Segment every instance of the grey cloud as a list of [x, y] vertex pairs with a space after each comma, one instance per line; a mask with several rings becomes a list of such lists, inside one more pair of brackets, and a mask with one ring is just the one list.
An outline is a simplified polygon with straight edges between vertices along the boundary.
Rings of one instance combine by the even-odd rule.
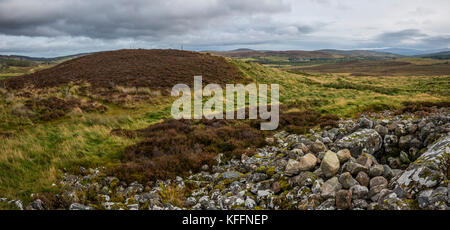
[[[51, 37], [64, 35], [111, 39], [125, 37], [145, 37], [160, 38], [170, 35], [177, 35], [207, 28], [212, 24], [223, 22], [240, 15], [250, 16], [254, 14], [265, 14], [269, 15], [275, 13], [286, 12], [290, 10], [290, 6], [282, 1], [254, 0], [242, 1], [238, 0], [216, 1], [193, 1], [171, 0], [136, 1], [114, 0], [113, 5], [111, 0], [91, 1], [51, 1], [43, 0], [39, 1], [5, 0], [0, 2], [0, 33], [10, 35], [43, 36]], [[41, 5], [35, 3], [40, 1]]]
[[436, 4], [426, 4], [413, 0], [400, 0], [395, 4], [387, 0], [377, 2], [354, 0], [341, 1], [331, 0], [145, 0], [0, 0], [0, 53], [45, 56], [66, 55], [76, 53], [125, 48], [178, 48], [183, 44], [185, 49], [200, 50], [212, 49], [223, 50], [246, 47], [256, 49], [269, 49], [276, 50], [297, 49], [310, 50], [326, 48], [347, 49], [392, 47], [426, 49], [446, 48], [450, 46], [450, 26], [448, 12], [443, 9], [450, 4], [445, 0], [435, 0]]
[[408, 30], [403, 30], [395, 32], [387, 32], [380, 34], [377, 38], [378, 41], [389, 42], [400, 42], [407, 39], [419, 38], [426, 37], [427, 35], [420, 32], [419, 30], [415, 29], [406, 29]]

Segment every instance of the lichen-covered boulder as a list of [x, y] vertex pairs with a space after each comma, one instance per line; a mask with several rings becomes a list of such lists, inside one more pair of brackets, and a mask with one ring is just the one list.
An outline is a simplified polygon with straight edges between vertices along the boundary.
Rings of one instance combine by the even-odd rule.
[[423, 154], [415, 161], [409, 165], [409, 166], [403, 173], [399, 175], [391, 182], [395, 192], [399, 197], [406, 196], [411, 196], [416, 194], [425, 189], [432, 188], [438, 185], [443, 181], [449, 179], [448, 170], [450, 159], [450, 135], [441, 139], [434, 144]]
[[382, 144], [382, 139], [380, 135], [375, 130], [371, 129], [364, 129], [359, 131], [358, 131], [344, 137], [336, 142], [337, 147], [341, 149], [349, 149], [353, 157], [357, 157], [361, 154], [363, 150], [369, 154], [373, 154], [381, 148]]

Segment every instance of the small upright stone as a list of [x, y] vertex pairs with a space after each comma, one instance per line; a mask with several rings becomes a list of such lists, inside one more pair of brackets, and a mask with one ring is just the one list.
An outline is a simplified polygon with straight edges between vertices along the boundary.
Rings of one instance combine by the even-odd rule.
[[340, 182], [344, 189], [348, 189], [353, 186], [356, 185], [358, 185], [358, 181], [355, 180], [349, 172], [344, 172], [346, 173], [341, 174], [339, 178], [339, 182]]
[[325, 176], [326, 177], [331, 177], [335, 175], [338, 171], [340, 166], [339, 160], [336, 154], [337, 153], [335, 153], [331, 151], [327, 151], [325, 155], [322, 160], [320, 168], [321, 168], [322, 172]]
[[348, 190], [339, 190], [336, 194], [336, 206], [338, 209], [345, 210], [350, 208], [351, 206], [352, 192]]
[[286, 166], [285, 170], [285, 174], [288, 176], [292, 176], [298, 174], [300, 171], [300, 163], [298, 161], [291, 159], [290, 158]]
[[360, 171], [357, 175], [356, 178], [356, 179], [359, 183], [360, 185], [368, 187], [369, 186], [370, 178], [365, 172]]

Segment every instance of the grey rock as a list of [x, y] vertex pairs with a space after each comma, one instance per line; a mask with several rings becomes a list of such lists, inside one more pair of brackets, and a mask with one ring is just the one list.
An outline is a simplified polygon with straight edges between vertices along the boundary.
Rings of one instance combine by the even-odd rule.
[[431, 196], [433, 192], [433, 190], [429, 189], [430, 190], [425, 190], [420, 192], [417, 197], [417, 202], [418, 200], [419, 207], [423, 209], [424, 208], [431, 204]]
[[287, 176], [291, 176], [299, 174], [301, 170], [301, 167], [300, 162], [292, 159], [289, 159], [284, 172]]
[[45, 210], [43, 202], [39, 199], [37, 199], [31, 203], [30, 206], [35, 210]]
[[381, 185], [387, 186], [388, 182], [385, 178], [381, 176], [379, 176], [372, 178], [370, 181], [370, 188]]
[[355, 185], [351, 187], [350, 190], [352, 193], [352, 197], [353, 195], [354, 199], [367, 199], [369, 190], [368, 189], [367, 187], [359, 185]]
[[247, 209], [254, 209], [252, 208], [256, 207], [256, 202], [252, 199], [249, 197], [247, 197], [245, 201], [245, 204], [244, 204]]
[[321, 196], [325, 199], [334, 198], [337, 191], [339, 191], [342, 187], [342, 186], [339, 182], [338, 178], [336, 177], [332, 177], [332, 178], [328, 180], [322, 185], [321, 190]]
[[450, 154], [450, 136], [446, 136], [433, 145], [413, 163], [409, 165], [405, 171], [399, 175], [397, 179], [394, 179], [391, 185], [393, 187], [400, 187], [407, 193], [413, 195], [428, 188], [432, 188], [437, 185], [446, 178], [447, 173], [445, 164], [449, 161]]
[[391, 179], [395, 176], [394, 173], [391, 168], [387, 165], [383, 165], [384, 172], [383, 173], [383, 177], [384, 177], [389, 180]]
[[228, 179], [235, 179], [239, 177], [240, 177], [241, 174], [239, 172], [231, 171], [227, 171], [223, 173], [223, 178]]
[[371, 129], [373, 126], [373, 121], [367, 118], [363, 117], [361, 117], [358, 122], [360, 127], [360, 128], [367, 129]]
[[127, 205], [128, 210], [139, 210], [139, 205], [137, 204], [131, 204]]
[[189, 207], [192, 206], [196, 205], [197, 201], [196, 201], [195, 197], [189, 197], [185, 200], [184, 204]]
[[313, 185], [315, 181], [319, 178], [317, 174], [316, 174], [312, 172], [306, 171], [304, 172], [303, 172], [299, 175], [295, 177], [293, 177], [290, 181], [291, 184], [295, 186], [309, 186]]
[[369, 175], [371, 177], [383, 176], [384, 174], [385, 169], [384, 169], [383, 165], [376, 164], [374, 165], [370, 168]]
[[315, 142], [311, 144], [310, 150], [314, 153], [317, 154], [317, 153], [327, 151], [327, 147], [322, 142], [318, 140], [315, 141]]
[[23, 205], [22, 201], [18, 200], [14, 202], [14, 203], [19, 210], [23, 210]]
[[381, 137], [383, 137], [388, 134], [389, 130], [384, 126], [380, 125], [376, 125], [374, 129], [379, 133]]
[[373, 154], [381, 148], [382, 144], [382, 139], [380, 135], [375, 130], [371, 129], [364, 129], [359, 131], [358, 131], [344, 137], [336, 142], [337, 147], [342, 149], [344, 148], [349, 149], [353, 157], [358, 157], [364, 149], [369, 154]]
[[384, 145], [385, 152], [389, 154], [394, 154], [398, 145], [398, 137], [394, 135], [385, 135], [383, 143]]
[[339, 177], [339, 181], [342, 186], [344, 189], [348, 189], [353, 186], [359, 184], [358, 181], [355, 180], [349, 172], [344, 172], [346, 173], [342, 173]]
[[352, 209], [357, 210], [362, 210], [367, 209], [368, 205], [368, 203], [363, 199], [356, 199], [352, 201]]
[[357, 175], [359, 172], [363, 172], [368, 173], [369, 171], [370, 170], [366, 167], [355, 162], [350, 161], [350, 162], [345, 163], [345, 165], [343, 167], [343, 171], [345, 172], [349, 172], [353, 175]]
[[69, 210], [93, 210], [93, 208], [88, 206], [83, 205], [78, 203], [74, 203], [70, 205]]
[[270, 196], [274, 194], [273, 193], [271, 190], [261, 190], [257, 191], [257, 199], [259, 202], [264, 199], [266, 199]]
[[323, 202], [318, 206], [317, 207], [316, 209], [319, 210], [334, 210], [336, 209], [335, 204], [336, 202], [334, 198], [329, 198], [331, 199], [328, 199]]
[[448, 198], [448, 188], [446, 187], [438, 187], [432, 192], [430, 200], [431, 204], [435, 204], [437, 202], [449, 203], [450, 201]]
[[404, 150], [408, 150], [410, 146], [410, 144], [414, 137], [411, 135], [407, 135], [405, 136], [401, 136], [399, 140], [399, 148], [403, 149]]

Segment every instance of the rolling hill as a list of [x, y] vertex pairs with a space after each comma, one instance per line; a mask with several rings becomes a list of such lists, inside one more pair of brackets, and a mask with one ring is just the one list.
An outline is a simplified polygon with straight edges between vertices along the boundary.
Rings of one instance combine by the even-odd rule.
[[429, 54], [419, 55], [417, 57], [425, 58], [440, 59], [450, 59], [450, 51], [446, 51], [444, 52], [433, 53]]

